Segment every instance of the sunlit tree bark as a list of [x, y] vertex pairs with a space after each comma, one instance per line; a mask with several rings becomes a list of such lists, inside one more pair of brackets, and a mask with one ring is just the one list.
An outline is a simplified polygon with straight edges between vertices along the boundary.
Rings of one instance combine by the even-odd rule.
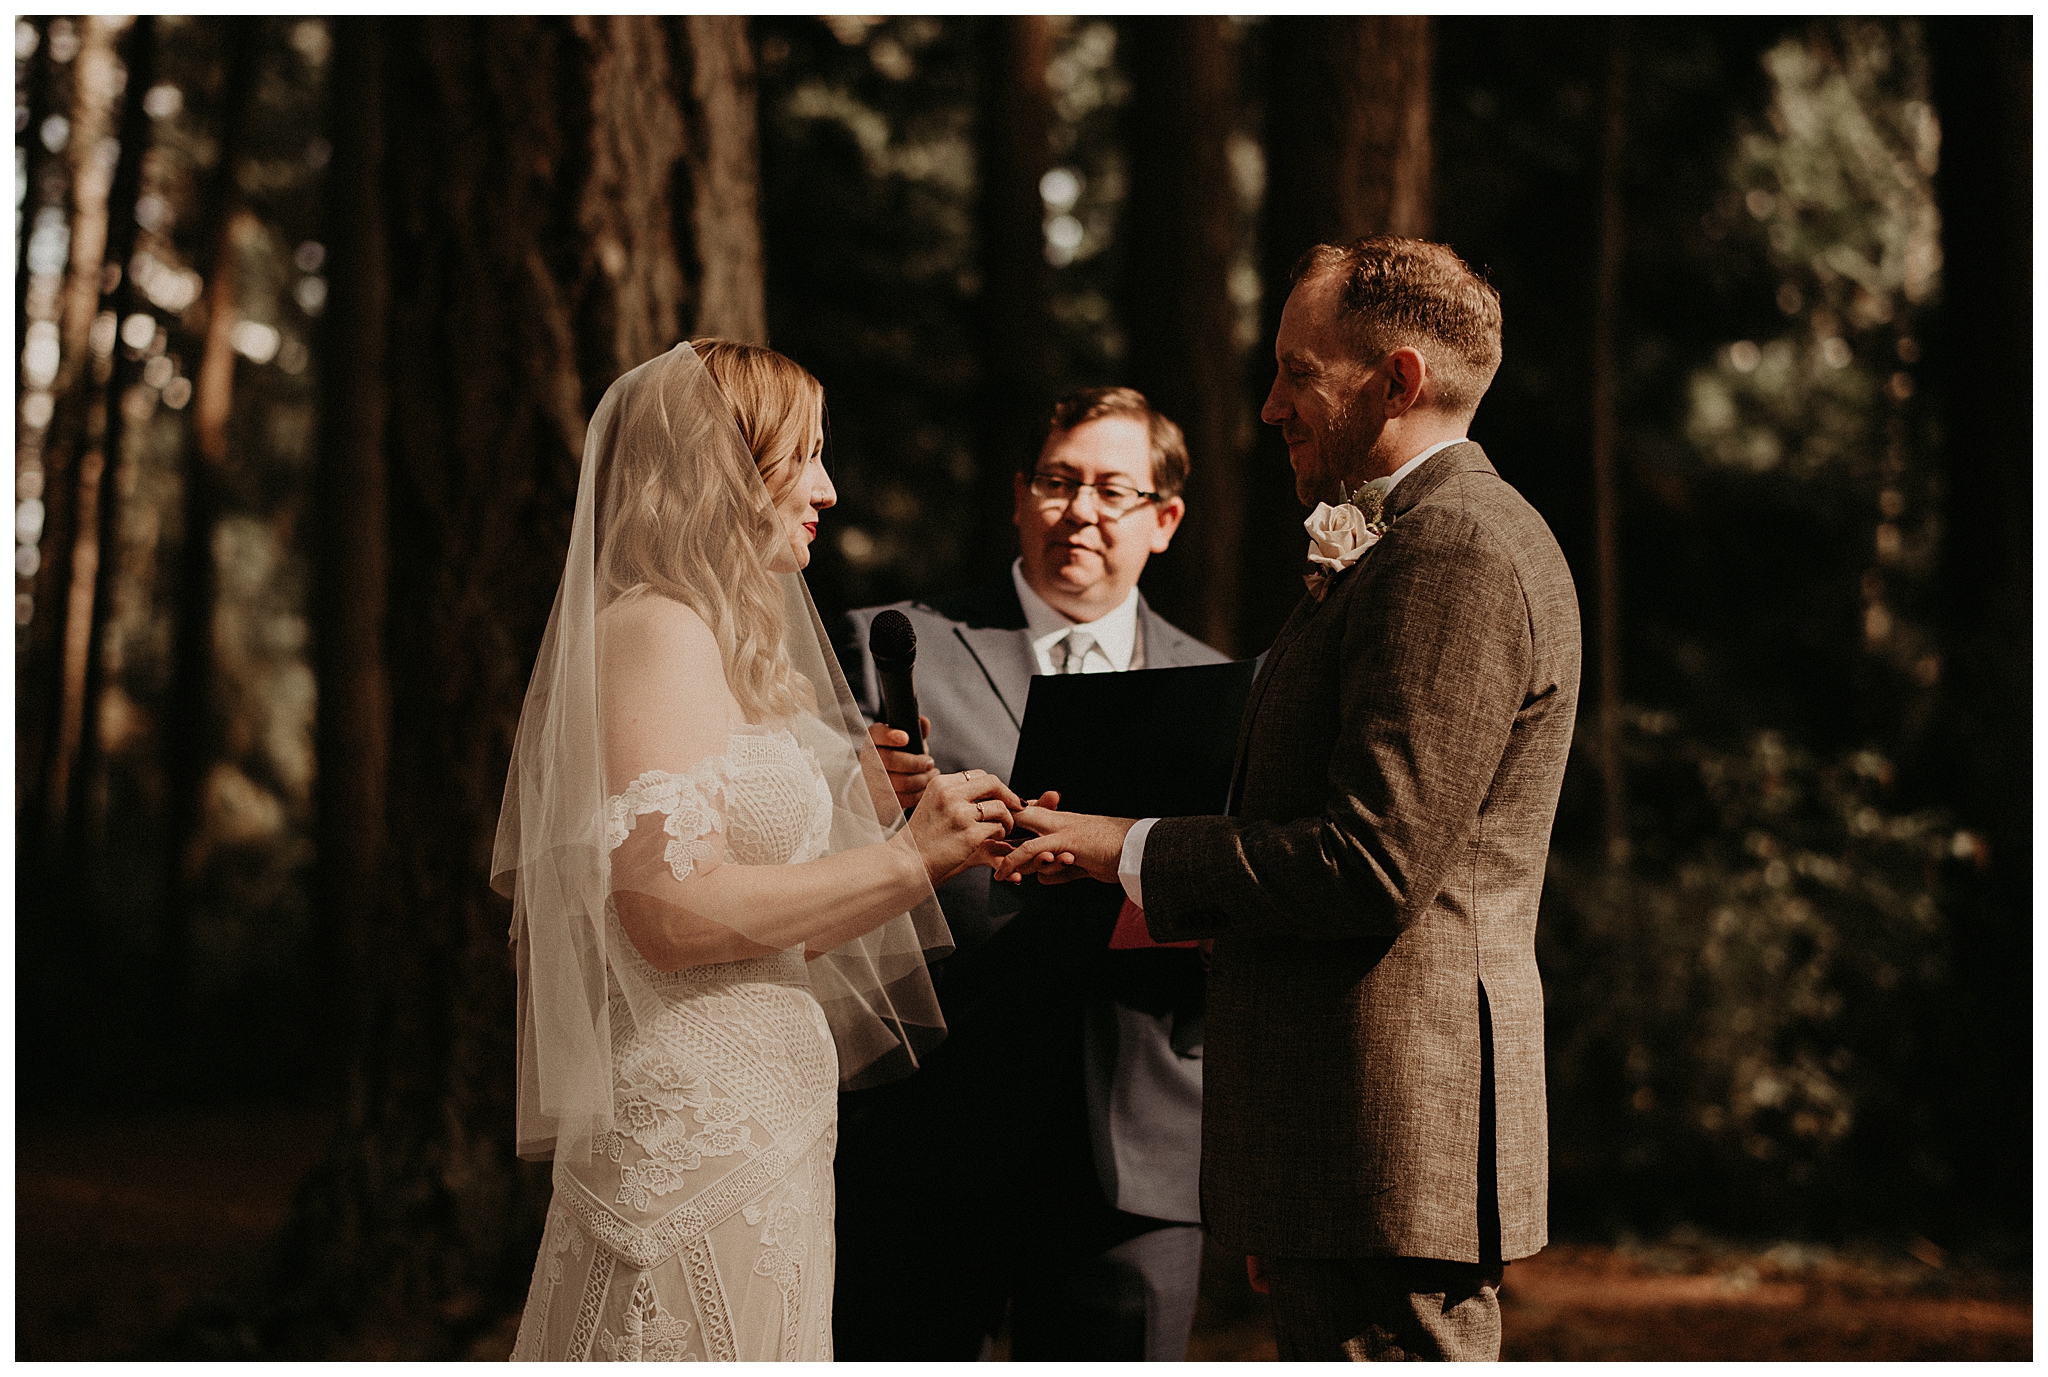
[[689, 126], [693, 250], [687, 256], [697, 290], [695, 334], [767, 343], [760, 209], [757, 67], [745, 19], [731, 16], [692, 15], [678, 21], [688, 60], [688, 88], [694, 117]]
[[67, 126], [59, 160], [68, 197], [68, 259], [59, 286], [42, 301], [30, 300], [27, 315], [55, 330], [58, 364], [46, 389], [55, 402], [40, 444], [41, 484], [47, 512], [41, 538], [42, 564], [31, 586], [31, 621], [18, 649], [19, 716], [24, 758], [17, 763], [21, 809], [18, 834], [33, 863], [55, 863], [72, 836], [73, 807], [87, 722], [88, 673], [94, 636], [103, 504], [111, 354], [96, 354], [89, 343], [90, 329], [112, 284], [107, 279], [110, 232], [120, 242], [130, 216], [115, 214], [112, 198], [120, 156], [124, 100], [139, 100], [140, 92], [130, 90], [120, 47], [140, 41], [132, 23], [89, 15], [75, 24], [78, 47], [56, 85]]
[[1269, 173], [1268, 262], [1284, 270], [1312, 242], [1378, 233], [1427, 235], [1431, 222], [1431, 158], [1430, 119], [1432, 46], [1427, 18], [1399, 16], [1285, 18], [1274, 21], [1269, 54], [1267, 153]]
[[1151, 599], [1162, 613], [1227, 653], [1235, 653], [1238, 635], [1238, 571], [1243, 511], [1241, 456], [1251, 421], [1239, 384], [1242, 372], [1229, 285], [1237, 229], [1228, 143], [1236, 118], [1235, 52], [1219, 15], [1124, 20], [1121, 47], [1134, 86], [1131, 113], [1131, 190], [1124, 217], [1129, 380], [1184, 429], [1190, 453], [1189, 515], [1172, 551], [1159, 562], [1167, 578], [1148, 578]]
[[206, 278], [204, 336], [196, 366], [191, 435], [184, 449], [182, 538], [177, 586], [173, 673], [165, 719], [176, 726], [162, 734], [171, 845], [163, 939], [164, 978], [160, 987], [168, 1031], [181, 1035], [189, 977], [193, 918], [202, 901], [198, 845], [205, 826], [204, 779], [220, 740], [213, 634], [217, 582], [213, 533], [222, 508], [222, 472], [229, 461], [228, 434], [236, 371], [232, 333], [237, 320], [237, 234], [253, 222], [235, 179], [254, 105], [260, 20], [231, 16], [220, 21], [225, 100], [216, 161], [195, 214], [196, 239], [207, 256], [200, 261]]

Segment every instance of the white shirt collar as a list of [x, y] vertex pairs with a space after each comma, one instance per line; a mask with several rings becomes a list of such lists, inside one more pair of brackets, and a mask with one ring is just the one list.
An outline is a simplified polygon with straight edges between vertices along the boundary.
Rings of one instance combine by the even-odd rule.
[[1426, 449], [1409, 460], [1397, 469], [1390, 477], [1388, 493], [1405, 477], [1437, 453], [1455, 444], [1464, 443], [1467, 438], [1462, 436], [1454, 439], [1441, 442]]
[[1135, 648], [1139, 594], [1135, 587], [1120, 605], [1091, 623], [1075, 623], [1047, 603], [1026, 583], [1020, 558], [1013, 562], [1011, 573], [1025, 616], [1038, 672], [1048, 674], [1056, 672], [1050, 652], [1077, 625], [1085, 626], [1095, 643], [1084, 662], [1083, 672], [1127, 671]]

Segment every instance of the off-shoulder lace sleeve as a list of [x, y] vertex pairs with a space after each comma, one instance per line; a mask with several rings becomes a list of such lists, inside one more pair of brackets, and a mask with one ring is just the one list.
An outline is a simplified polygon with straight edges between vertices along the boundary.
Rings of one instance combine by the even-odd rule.
[[618, 848], [630, 834], [638, 817], [654, 812], [665, 815], [663, 829], [671, 839], [663, 855], [676, 881], [686, 880], [701, 862], [715, 858], [719, 848], [707, 838], [725, 829], [722, 801], [728, 762], [722, 757], [711, 757], [680, 775], [660, 770], [647, 771], [634, 780], [624, 792], [606, 799], [605, 842], [607, 855]]

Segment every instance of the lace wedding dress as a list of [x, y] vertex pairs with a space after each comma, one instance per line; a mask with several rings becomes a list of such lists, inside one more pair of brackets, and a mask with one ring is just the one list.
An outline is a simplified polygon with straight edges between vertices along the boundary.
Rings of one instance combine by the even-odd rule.
[[[826, 1018], [808, 989], [802, 948], [747, 960], [661, 972], [640, 958], [613, 912], [607, 914], [608, 943], [661, 998], [660, 1015], [636, 1028], [613, 976], [611, 1005], [614, 1131], [599, 1135], [588, 1161], [557, 1160], [552, 1199], [514, 1360], [830, 1360], [837, 1057]], [[683, 774], [649, 771], [606, 802], [606, 844], [615, 850], [643, 814], [663, 815], [667, 863], [679, 882], [713, 854], [720, 833], [729, 863], [763, 866], [807, 861], [825, 853], [832, 824], [833, 795], [813, 753], [786, 730], [736, 727], [723, 756], [706, 759]]]

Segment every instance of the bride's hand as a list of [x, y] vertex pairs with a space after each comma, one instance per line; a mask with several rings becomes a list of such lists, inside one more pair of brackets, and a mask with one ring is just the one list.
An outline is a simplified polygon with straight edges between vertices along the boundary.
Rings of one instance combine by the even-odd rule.
[[966, 870], [981, 865], [991, 865], [1010, 851], [1005, 839], [1024, 803], [997, 778], [985, 771], [971, 770], [962, 773], [937, 775], [926, 787], [901, 835], [907, 835], [917, 851], [934, 887]]

